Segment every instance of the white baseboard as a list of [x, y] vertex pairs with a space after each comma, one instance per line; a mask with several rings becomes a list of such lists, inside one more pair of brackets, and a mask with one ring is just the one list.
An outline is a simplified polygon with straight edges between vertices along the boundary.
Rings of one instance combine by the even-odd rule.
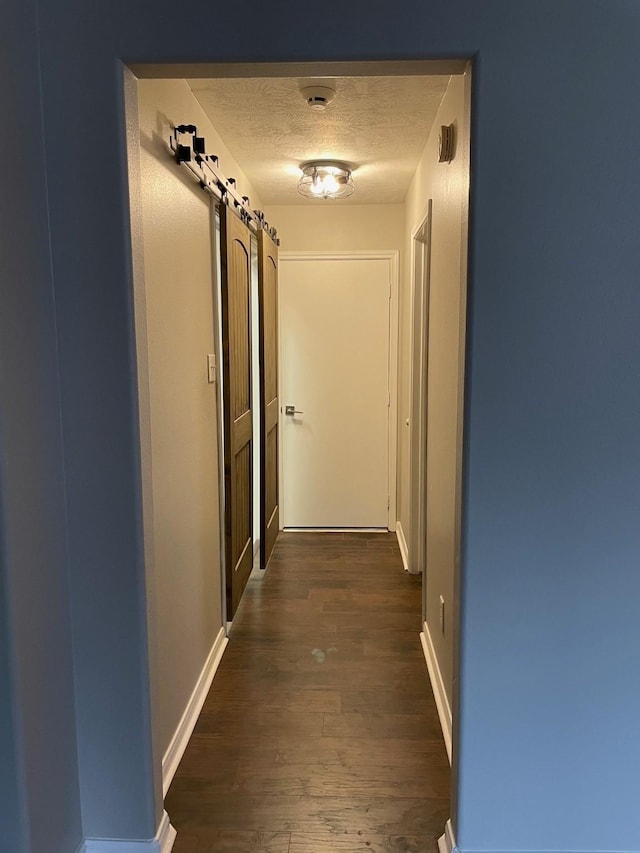
[[319, 533], [363, 533], [388, 534], [390, 529], [379, 527], [287, 527], [281, 528], [281, 532], [288, 533], [308, 533], [312, 534]]
[[171, 825], [169, 817], [165, 810], [156, 836], [159, 846], [159, 853], [171, 853], [177, 834], [175, 828]]
[[407, 544], [401, 522], [397, 520], [396, 527], [396, 534], [402, 559], [405, 572], [409, 572], [409, 557]]
[[434, 695], [447, 752], [450, 764], [452, 753], [452, 715], [443, 680], [428, 627], [425, 621], [420, 637]]
[[451, 820], [448, 820], [445, 826], [445, 832], [438, 840], [438, 849], [439, 853], [457, 853], [457, 849], [454, 835]]
[[228, 641], [225, 629], [221, 628], [210, 652], [181, 719], [162, 760], [163, 796], [166, 794], [188, 743], [209, 690]]
[[177, 833], [170, 823], [167, 813], [163, 811], [163, 816], [155, 837], [147, 840], [103, 839], [86, 839], [80, 849], [79, 853], [168, 853], [172, 850]]

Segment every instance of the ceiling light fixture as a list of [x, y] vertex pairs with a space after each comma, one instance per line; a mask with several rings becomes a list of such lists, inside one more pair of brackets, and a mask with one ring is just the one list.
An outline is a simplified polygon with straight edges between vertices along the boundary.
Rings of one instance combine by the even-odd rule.
[[354, 190], [352, 175], [352, 170], [346, 163], [335, 161], [318, 161], [303, 162], [300, 166], [302, 173], [298, 186], [298, 192], [302, 195], [309, 198], [345, 198], [351, 195]]

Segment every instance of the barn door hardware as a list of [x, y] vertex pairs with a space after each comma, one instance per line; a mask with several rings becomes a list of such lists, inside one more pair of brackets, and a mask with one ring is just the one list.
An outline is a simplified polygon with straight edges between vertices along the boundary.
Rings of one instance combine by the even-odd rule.
[[186, 166], [196, 179], [202, 188], [209, 192], [222, 203], [228, 206], [254, 232], [264, 230], [275, 243], [279, 245], [276, 229], [269, 225], [261, 211], [256, 211], [251, 208], [249, 197], [241, 194], [236, 185], [236, 180], [232, 177], [226, 178], [220, 170], [218, 155], [206, 154], [206, 142], [203, 136], [199, 135], [195, 124], [180, 124], [175, 127], [172, 135], [169, 139], [169, 146], [177, 163]]

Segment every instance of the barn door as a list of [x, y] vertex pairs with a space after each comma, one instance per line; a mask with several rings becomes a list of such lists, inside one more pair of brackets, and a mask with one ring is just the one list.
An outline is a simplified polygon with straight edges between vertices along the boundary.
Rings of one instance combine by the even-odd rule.
[[279, 467], [278, 456], [279, 428], [277, 314], [278, 270], [278, 251], [276, 245], [265, 231], [261, 230], [258, 235], [259, 259], [259, 283], [260, 329], [259, 352], [260, 357], [261, 467], [261, 568], [266, 568], [279, 531], [278, 476]]
[[221, 208], [222, 330], [223, 356], [225, 499], [226, 586], [227, 600], [227, 619], [232, 620], [252, 569], [253, 550], [252, 543], [252, 422], [251, 399], [251, 261], [249, 228], [224, 204]]

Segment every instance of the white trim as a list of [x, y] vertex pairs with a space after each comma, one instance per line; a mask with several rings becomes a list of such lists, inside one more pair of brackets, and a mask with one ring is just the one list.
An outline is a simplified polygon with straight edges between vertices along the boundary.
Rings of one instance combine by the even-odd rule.
[[[388, 434], [388, 481], [389, 503], [387, 517], [387, 529], [393, 533], [396, 520], [397, 506], [397, 458], [398, 382], [399, 282], [399, 250], [365, 250], [314, 252], [294, 251], [279, 253], [279, 262], [286, 261], [355, 260], [385, 260], [389, 261], [390, 293], [389, 322], [389, 366], [388, 386], [390, 396]], [[283, 498], [283, 456], [282, 447], [283, 431], [279, 429], [279, 484], [280, 530], [284, 529], [285, 508]], [[282, 355], [281, 350], [280, 307], [278, 307], [278, 389], [282, 388]]]
[[277, 312], [276, 320], [277, 334], [277, 390], [280, 409], [278, 413], [279, 422], [278, 427], [278, 493], [277, 497], [279, 513], [278, 517], [279, 523], [279, 531], [284, 531], [284, 511], [283, 500], [284, 492], [283, 481], [284, 471], [282, 426], [280, 422], [282, 415], [282, 407], [280, 403], [282, 399], [282, 350], [281, 295], [281, 256], [283, 253], [278, 252], [277, 304], [276, 308]]
[[455, 840], [451, 820], [449, 819], [446, 824], [444, 833], [438, 840], [438, 849], [439, 853], [457, 853], [458, 849]]
[[177, 833], [170, 823], [166, 810], [163, 814], [157, 833], [154, 838], [146, 840], [104, 839], [86, 839], [80, 848], [79, 853], [168, 853], [172, 850]]
[[224, 359], [222, 337], [222, 301], [220, 267], [221, 269], [221, 232], [220, 217], [216, 199], [211, 195], [210, 204], [210, 228], [213, 251], [212, 272], [214, 318], [214, 352], [218, 368], [215, 386], [216, 400], [216, 430], [218, 478], [219, 542], [220, 566], [221, 621], [224, 626], [227, 620], [226, 557], [225, 526], [225, 484], [224, 461], [224, 412], [223, 363]]
[[409, 572], [409, 557], [407, 544], [401, 522], [397, 520], [396, 525], [396, 534], [401, 555], [405, 572]]
[[159, 853], [171, 853], [177, 834], [175, 828], [171, 825], [169, 817], [165, 810], [156, 836], [159, 847]]
[[388, 529], [393, 532], [397, 518], [397, 479], [398, 425], [398, 380], [399, 316], [399, 251], [387, 253], [390, 263], [390, 282], [391, 296], [390, 303], [389, 366], [389, 390], [390, 396], [389, 419], [389, 496]]
[[338, 527], [288, 527], [282, 528], [284, 532], [309, 533], [368, 533], [383, 534], [387, 535], [389, 533], [388, 529], [383, 527], [377, 528], [360, 528]]
[[411, 255], [411, 313], [410, 332], [411, 386], [410, 393], [409, 442], [410, 538], [411, 572], [418, 574], [424, 572], [426, 561], [426, 485], [428, 445], [427, 440], [428, 358], [430, 272], [432, 203], [429, 198], [425, 212], [412, 232]]
[[166, 796], [169, 787], [186, 748], [209, 690], [228, 641], [224, 627], [220, 629], [180, 721], [162, 760], [163, 796]]
[[441, 672], [438, 663], [430, 633], [426, 622], [424, 622], [420, 637], [432, 687], [450, 765], [452, 758], [452, 715]]

